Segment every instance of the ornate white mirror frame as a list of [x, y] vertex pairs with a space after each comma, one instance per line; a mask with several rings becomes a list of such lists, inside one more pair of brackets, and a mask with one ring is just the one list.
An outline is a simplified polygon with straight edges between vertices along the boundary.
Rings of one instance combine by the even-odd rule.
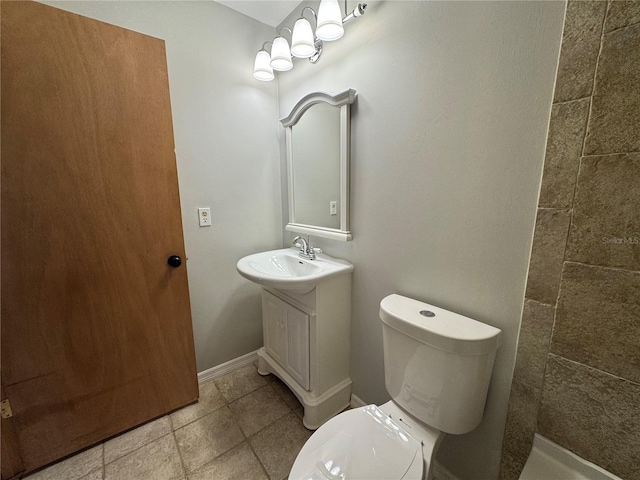
[[[357, 92], [351, 88], [335, 95], [324, 92], [313, 92], [303, 97], [294, 107], [289, 115], [280, 120], [285, 129], [288, 175], [289, 222], [284, 229], [289, 231], [349, 242], [352, 238], [350, 230], [349, 205], [350, 161], [350, 105], [355, 102]], [[322, 102], [340, 108], [340, 228], [336, 229], [319, 226], [296, 223], [295, 216], [295, 205], [294, 164], [292, 144], [292, 128], [300, 119], [305, 112], [313, 105]]]

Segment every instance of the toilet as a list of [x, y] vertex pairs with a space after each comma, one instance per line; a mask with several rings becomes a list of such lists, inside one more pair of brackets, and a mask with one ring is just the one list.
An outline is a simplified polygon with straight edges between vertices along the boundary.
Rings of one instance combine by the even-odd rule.
[[384, 298], [380, 305], [383, 335], [385, 387], [393, 399], [380, 406], [370, 405], [349, 410], [332, 418], [315, 431], [298, 454], [288, 480], [339, 480], [431, 480], [435, 455], [445, 434], [464, 434], [474, 429], [481, 422], [496, 352], [500, 344], [501, 331], [491, 326], [416, 300], [394, 294]]

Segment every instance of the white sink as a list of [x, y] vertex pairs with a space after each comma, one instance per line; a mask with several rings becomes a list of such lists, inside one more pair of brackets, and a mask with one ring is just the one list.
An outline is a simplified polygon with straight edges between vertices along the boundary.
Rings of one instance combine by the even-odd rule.
[[299, 248], [288, 248], [254, 254], [240, 259], [237, 264], [237, 270], [242, 276], [255, 283], [277, 289], [293, 291], [297, 293], [305, 293], [311, 291], [319, 282], [331, 277], [348, 273], [353, 271], [353, 265], [347, 261], [334, 258], [322, 253], [316, 253], [316, 260], [307, 260], [298, 256]]

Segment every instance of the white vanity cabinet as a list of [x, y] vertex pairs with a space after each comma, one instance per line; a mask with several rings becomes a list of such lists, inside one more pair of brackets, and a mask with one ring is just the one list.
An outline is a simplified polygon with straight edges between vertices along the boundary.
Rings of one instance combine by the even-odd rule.
[[267, 353], [306, 390], [309, 390], [310, 379], [309, 362], [309, 333], [310, 315], [274, 295], [266, 290], [263, 290], [262, 299], [264, 346]]
[[349, 373], [350, 347], [351, 272], [320, 281], [310, 292], [302, 294], [289, 290], [281, 290], [263, 287], [262, 298], [264, 347], [258, 351], [260, 375], [275, 374], [288, 386], [304, 406], [304, 423], [307, 428], [314, 429], [349, 406], [351, 394], [351, 381]]

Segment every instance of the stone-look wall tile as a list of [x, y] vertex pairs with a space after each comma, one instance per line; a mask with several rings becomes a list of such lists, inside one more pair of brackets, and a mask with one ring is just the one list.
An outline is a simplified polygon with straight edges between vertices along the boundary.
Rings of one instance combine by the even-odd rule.
[[640, 24], [614, 31], [603, 36], [602, 49], [598, 63], [596, 79], [584, 155], [635, 152], [640, 151]]
[[526, 299], [523, 310], [514, 375], [514, 381], [523, 383], [532, 387], [541, 388], [544, 380], [544, 373], [553, 326], [555, 311], [554, 307]]
[[570, 261], [635, 270], [640, 270], [640, 180], [640, 154], [629, 154], [598, 157], [583, 157], [579, 175], [570, 234], [565, 258]]
[[640, 0], [614, 0], [609, 3], [605, 27], [605, 32], [609, 32], [616, 29], [640, 23]]
[[564, 255], [571, 215], [569, 211], [563, 210], [539, 209], [537, 215], [525, 297], [549, 305], [555, 305], [557, 297]]
[[572, 451], [583, 458], [596, 464], [625, 479], [640, 479], [640, 390], [639, 384], [627, 381], [550, 354], [538, 422], [538, 430], [542, 435]]
[[551, 347], [551, 352], [635, 382], [640, 383], [640, 272], [594, 267], [566, 262], [564, 270]]
[[518, 480], [526, 462], [526, 459], [522, 459], [511, 454], [503, 449], [500, 466], [498, 480]]
[[553, 105], [551, 114], [540, 195], [539, 206], [547, 208], [571, 208], [575, 186], [586, 130], [590, 101], [588, 97], [577, 101]]
[[524, 384], [518, 381], [513, 381], [509, 401], [506, 424], [503, 442], [503, 450], [516, 458], [526, 459], [530, 453], [537, 424], [538, 409], [541, 397], [541, 390]]
[[606, 11], [607, 3], [603, 1], [582, 1], [578, 0], [568, 2], [563, 34], [562, 43], [554, 96], [554, 102], [573, 100], [591, 95], [593, 88], [593, 81], [599, 50], [604, 16]]

